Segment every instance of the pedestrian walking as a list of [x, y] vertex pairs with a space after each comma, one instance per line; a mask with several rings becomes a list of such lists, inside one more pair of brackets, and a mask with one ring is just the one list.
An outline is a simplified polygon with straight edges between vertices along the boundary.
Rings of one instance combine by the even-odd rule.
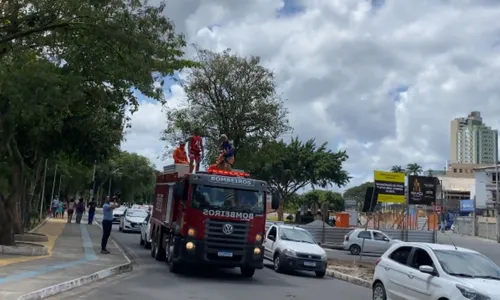
[[56, 218], [57, 214], [57, 211], [59, 207], [59, 201], [56, 196], [52, 201], [51, 206], [52, 217], [55, 218]]
[[75, 209], [76, 213], [76, 223], [79, 224], [80, 224], [84, 213], [85, 213], [85, 205], [83, 202], [83, 198], [80, 198], [78, 203], [77, 204]]
[[92, 198], [92, 200], [88, 205], [89, 210], [88, 211], [88, 224], [91, 225], [92, 225], [95, 213], [96, 207], [97, 207], [97, 203], [96, 203], [94, 198]]
[[110, 205], [110, 200], [109, 196], [107, 196], [105, 202], [103, 206], [103, 216], [102, 227], [103, 231], [101, 245], [101, 253], [103, 254], [107, 254], [111, 253], [107, 250], [107, 244], [112, 228], [113, 214], [113, 210], [120, 205], [118, 199], [114, 198], [114, 203]]
[[68, 210], [67, 208], [68, 218], [68, 223], [71, 223], [75, 208], [76, 204], [73, 198], [71, 198], [68, 204]]
[[56, 218], [63, 218], [64, 210], [64, 203], [63, 201], [59, 201], [58, 204], [57, 212], [56, 214]]

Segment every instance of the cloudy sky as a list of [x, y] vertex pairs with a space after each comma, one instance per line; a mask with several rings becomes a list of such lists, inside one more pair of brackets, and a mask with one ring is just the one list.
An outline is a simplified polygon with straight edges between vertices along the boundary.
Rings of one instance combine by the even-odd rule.
[[[320, 142], [327, 141], [332, 149], [346, 149], [350, 157], [345, 167], [353, 175], [352, 186], [371, 179], [374, 169], [387, 170], [393, 165], [417, 162], [425, 168], [443, 168], [449, 153], [449, 123], [452, 118], [466, 115], [473, 110], [481, 111], [485, 121], [494, 128], [500, 128], [500, 2], [496, 0], [247, 0], [169, 0], [167, 4], [167, 14], [175, 23], [177, 31], [185, 33], [187, 41], [215, 51], [230, 48], [241, 55], [257, 55], [262, 57], [264, 65], [276, 73], [279, 90], [286, 100], [294, 133], [302, 139], [316, 138]], [[159, 168], [165, 164], [160, 158], [163, 144], [159, 139], [166, 122], [162, 106], [141, 97], [141, 108], [132, 116], [132, 128], [127, 134], [123, 149], [148, 156]], [[173, 84], [166, 90], [169, 106], [176, 106], [185, 97], [182, 88]]]

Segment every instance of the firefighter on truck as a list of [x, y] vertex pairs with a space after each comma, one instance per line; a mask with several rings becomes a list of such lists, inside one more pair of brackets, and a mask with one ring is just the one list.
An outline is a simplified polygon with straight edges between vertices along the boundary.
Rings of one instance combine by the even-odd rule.
[[[266, 202], [268, 187], [265, 181], [250, 178], [248, 173], [236, 171], [220, 170], [214, 164], [205, 172], [190, 173], [189, 165], [175, 164], [164, 168], [164, 173], [157, 175], [154, 203], [151, 221], [151, 255], [158, 260], [167, 260], [171, 272], [181, 272], [186, 265], [197, 266], [203, 264], [224, 268], [239, 267], [243, 276], [252, 277], [257, 269], [263, 269], [264, 249], [263, 244], [266, 220]], [[279, 198], [273, 194], [271, 206], [273, 210], [278, 208]]]

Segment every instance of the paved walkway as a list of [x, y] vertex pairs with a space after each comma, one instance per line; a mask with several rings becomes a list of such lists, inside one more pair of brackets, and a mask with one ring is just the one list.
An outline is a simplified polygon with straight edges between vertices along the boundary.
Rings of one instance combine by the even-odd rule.
[[82, 224], [68, 224], [64, 221], [56, 219], [51, 219], [37, 231], [49, 235], [49, 242], [46, 243], [50, 250], [49, 255], [42, 257], [0, 257], [0, 300], [13, 300], [24, 294], [29, 293], [50, 286], [87, 275], [118, 265], [126, 263], [126, 259], [110, 238], [108, 245], [111, 254], [105, 255], [100, 254], [101, 228], [97, 225], [87, 225], [86, 220], [82, 220]]

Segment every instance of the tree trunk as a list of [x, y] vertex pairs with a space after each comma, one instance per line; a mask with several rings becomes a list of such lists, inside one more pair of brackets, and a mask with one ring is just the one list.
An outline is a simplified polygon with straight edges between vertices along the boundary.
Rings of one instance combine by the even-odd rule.
[[284, 221], [284, 207], [285, 199], [282, 197], [280, 197], [280, 201], [278, 211], [277, 210], [278, 217], [278, 221]]
[[14, 241], [15, 223], [11, 216], [13, 208], [10, 206], [2, 193], [0, 193], [0, 245], [6, 245], [10, 246], [14, 245]]

